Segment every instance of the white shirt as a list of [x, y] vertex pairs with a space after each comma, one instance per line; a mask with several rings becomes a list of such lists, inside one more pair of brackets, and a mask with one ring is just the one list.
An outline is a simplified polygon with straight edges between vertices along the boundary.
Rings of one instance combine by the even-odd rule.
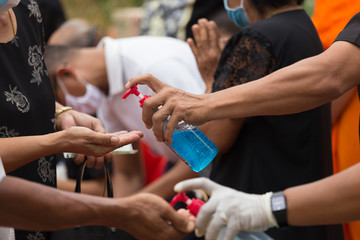
[[[185, 42], [174, 38], [164, 37], [141, 36], [137, 37], [114, 39], [107, 37], [101, 40], [98, 47], [104, 47], [109, 85], [109, 96], [103, 101], [98, 109], [97, 116], [102, 121], [107, 132], [115, 132], [121, 130], [140, 130], [145, 134], [143, 139], [156, 153], [167, 156], [170, 161], [175, 161], [179, 158], [163, 143], [157, 142], [152, 130], [146, 129], [142, 119], [142, 114], [138, 98], [134, 96], [129, 96], [126, 100], [122, 101], [122, 96], [126, 93], [125, 85], [132, 77], [144, 74], [149, 73], [167, 84], [184, 91], [196, 94], [201, 94], [205, 92], [205, 84], [201, 77], [197, 67], [196, 61], [190, 48]], [[155, 93], [145, 85], [139, 86], [139, 91], [144, 95], [154, 95]]]
[[[11, 228], [0, 227], [0, 239], [3, 240], [13, 240], [15, 239], [14, 230], [15, 229]], [[0, 157], [0, 184], [6, 175], [1, 159]]]

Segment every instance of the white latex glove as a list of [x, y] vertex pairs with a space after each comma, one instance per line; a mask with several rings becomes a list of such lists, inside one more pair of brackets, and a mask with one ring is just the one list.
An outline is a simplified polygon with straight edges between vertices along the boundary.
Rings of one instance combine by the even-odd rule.
[[271, 227], [278, 226], [272, 213], [270, 199], [271, 201], [272, 192], [261, 195], [243, 193], [218, 184], [206, 178], [197, 178], [195, 179], [185, 180], [175, 185], [174, 190], [178, 192], [189, 190], [202, 189], [206, 191], [211, 196], [208, 202], [205, 203], [200, 210], [197, 216], [196, 223], [196, 235], [201, 236], [206, 233], [205, 240], [215, 240], [223, 227], [226, 226], [226, 231], [223, 240], [233, 240], [239, 231], [263, 231]]

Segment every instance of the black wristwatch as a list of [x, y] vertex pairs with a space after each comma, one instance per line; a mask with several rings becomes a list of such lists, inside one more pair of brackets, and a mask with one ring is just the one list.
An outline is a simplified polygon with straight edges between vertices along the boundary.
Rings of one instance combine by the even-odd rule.
[[288, 226], [287, 217], [287, 209], [286, 198], [283, 191], [273, 193], [271, 199], [271, 209], [274, 216], [279, 226], [280, 227], [284, 227]]

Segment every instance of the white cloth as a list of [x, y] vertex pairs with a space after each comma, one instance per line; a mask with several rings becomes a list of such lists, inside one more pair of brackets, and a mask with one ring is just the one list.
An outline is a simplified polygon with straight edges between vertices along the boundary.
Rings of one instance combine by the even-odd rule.
[[[132, 77], [148, 73], [153, 75], [165, 83], [179, 89], [196, 94], [201, 94], [205, 92], [205, 85], [198, 70], [195, 58], [192, 53], [190, 47], [183, 41], [168, 37], [139, 36], [141, 37], [136, 37], [117, 39], [107, 37], [103, 38], [97, 47], [105, 47], [105, 55], [109, 85], [109, 96], [103, 101], [97, 112], [97, 117], [102, 121], [107, 132], [113, 132], [121, 130], [141, 130], [145, 135], [143, 139], [153, 150], [159, 154], [164, 155], [171, 161], [175, 161], [179, 158], [163, 143], [157, 142], [152, 131], [146, 128], [142, 120], [142, 114], [138, 98], [134, 96], [129, 96], [126, 100], [122, 101], [122, 97], [126, 91], [124, 86]], [[144, 95], [152, 95], [156, 94], [146, 86], [139, 86], [139, 91]]]
[[[11, 228], [0, 227], [0, 240], [15, 240], [15, 237], [14, 230], [15, 229]], [[0, 183], [3, 180], [6, 175], [2, 162], [1, 157], [0, 159]]]

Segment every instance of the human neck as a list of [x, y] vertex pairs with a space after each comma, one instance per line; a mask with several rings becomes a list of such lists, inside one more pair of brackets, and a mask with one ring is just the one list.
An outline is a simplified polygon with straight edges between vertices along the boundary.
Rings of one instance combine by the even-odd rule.
[[104, 52], [104, 48], [83, 48], [80, 52], [76, 58], [75, 63], [78, 69], [83, 69], [82, 74], [87, 81], [91, 84], [98, 88], [106, 94], [108, 93], [108, 81], [106, 65]]

